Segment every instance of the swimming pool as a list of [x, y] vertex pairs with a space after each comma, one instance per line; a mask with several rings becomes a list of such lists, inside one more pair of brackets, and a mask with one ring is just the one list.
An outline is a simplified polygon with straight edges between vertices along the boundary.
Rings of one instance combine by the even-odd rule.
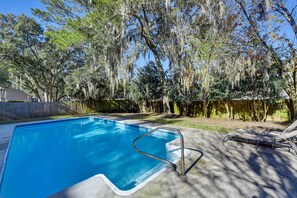
[[[140, 135], [149, 131], [151, 129], [143, 127], [92, 117], [83, 118], [22, 125], [16, 126], [13, 136], [10, 142], [1, 182], [0, 197], [45, 197], [62, 190], [68, 187], [95, 175], [101, 175], [107, 182], [114, 191], [120, 194], [128, 194], [137, 190], [137, 187], [142, 185], [158, 172], [163, 170], [167, 166], [162, 162], [146, 157], [134, 151], [133, 146], [133, 140]], [[176, 161], [179, 157], [168, 148], [168, 143], [179, 137], [173, 133], [165, 133], [161, 131], [144, 138], [138, 141], [137, 145], [139, 149], [172, 161]]]

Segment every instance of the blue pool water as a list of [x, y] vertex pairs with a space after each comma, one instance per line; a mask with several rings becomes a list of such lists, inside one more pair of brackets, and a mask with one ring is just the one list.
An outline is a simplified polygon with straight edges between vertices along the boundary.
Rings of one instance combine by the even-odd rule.
[[[166, 164], [142, 155], [134, 151], [133, 146], [133, 140], [150, 129], [146, 128], [97, 118], [88, 117], [84, 118], [38, 124], [17, 126], [11, 141], [1, 184], [0, 196], [11, 198], [16, 197], [31, 197], [29, 198], [45, 197], [86, 179], [98, 174], [104, 174], [115, 186], [121, 190], [130, 190], [158, 171], [166, 166]], [[140, 140], [137, 145], [140, 149], [164, 158], [172, 160], [177, 159], [177, 156], [166, 150], [166, 144], [178, 137], [172, 133], [157, 132], [155, 135], [148, 136]]]

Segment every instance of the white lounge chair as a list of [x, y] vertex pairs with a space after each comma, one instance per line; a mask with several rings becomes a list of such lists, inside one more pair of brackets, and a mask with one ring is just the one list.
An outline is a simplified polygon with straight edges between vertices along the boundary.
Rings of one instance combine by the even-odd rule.
[[239, 130], [235, 132], [228, 133], [226, 137], [224, 138], [224, 142], [231, 140], [246, 143], [253, 144], [257, 146], [266, 146], [274, 148], [286, 148], [290, 151], [293, 150], [295, 155], [297, 155], [297, 128], [296, 130], [297, 124], [297, 120], [293, 123], [283, 131], [282, 132], [272, 131], [264, 131], [261, 133], [257, 132], [253, 130], [246, 131], [244, 130]]

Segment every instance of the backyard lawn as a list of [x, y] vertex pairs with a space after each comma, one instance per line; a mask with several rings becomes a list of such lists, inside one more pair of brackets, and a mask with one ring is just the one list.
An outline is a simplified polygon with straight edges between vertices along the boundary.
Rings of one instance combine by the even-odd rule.
[[107, 115], [112, 117], [116, 117], [130, 119], [154, 122], [175, 126], [179, 126], [183, 127], [201, 129], [209, 131], [226, 132], [230, 132], [239, 129], [249, 129], [264, 130], [268, 129], [283, 130], [290, 123], [278, 122], [253, 122], [247, 121], [233, 120], [214, 118], [193, 117], [179, 116], [173, 115], [167, 116], [164, 114], [153, 114], [155, 113], [147, 114], [123, 113], [110, 113], [108, 114], [101, 114], [103, 115]]
[[121, 118], [126, 119], [146, 121], [164, 124], [189, 128], [202, 129], [208, 131], [225, 132], [229, 132], [234, 131], [238, 129], [249, 129], [264, 130], [269, 129], [282, 130], [291, 124], [284, 122], [274, 122], [270, 121], [264, 122], [242, 121], [238, 120], [233, 120], [217, 118], [190, 117], [184, 116], [178, 116], [173, 114], [169, 116], [164, 114], [148, 113], [92, 113], [90, 114], [63, 115], [56, 116], [44, 117], [37, 118], [6, 121], [0, 121], [0, 125], [3, 124], [8, 124], [15, 123], [36, 121], [52, 119], [59, 119], [75, 117], [100, 115]]

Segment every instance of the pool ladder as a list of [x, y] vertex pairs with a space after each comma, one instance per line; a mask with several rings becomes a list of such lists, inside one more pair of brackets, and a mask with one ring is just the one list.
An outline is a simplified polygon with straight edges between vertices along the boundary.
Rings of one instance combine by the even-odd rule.
[[174, 172], [175, 170], [176, 172], [177, 167], [175, 164], [166, 159], [161, 158], [156, 156], [142, 151], [138, 149], [135, 142], [142, 138], [151, 134], [156, 131], [161, 130], [159, 129], [172, 132], [173, 131], [179, 135], [180, 136], [181, 154], [181, 175], [185, 176], [184, 175], [186, 174], [185, 169], [184, 148], [184, 139], [182, 134], [178, 129], [166, 127], [158, 127], [136, 138], [133, 142], [134, 150], [139, 153], [141, 154], [163, 162], [168, 164]]

